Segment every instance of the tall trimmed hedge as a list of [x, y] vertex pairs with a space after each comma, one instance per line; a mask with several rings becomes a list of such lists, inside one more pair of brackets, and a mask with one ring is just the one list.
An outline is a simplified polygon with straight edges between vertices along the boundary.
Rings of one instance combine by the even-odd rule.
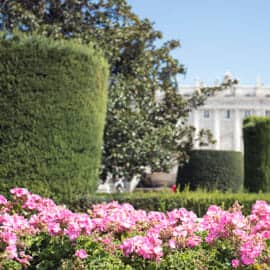
[[261, 191], [266, 192], [270, 191], [270, 117], [251, 117], [244, 119], [243, 132], [244, 137], [245, 169], [245, 176], [244, 185], [247, 190], [253, 192], [257, 192]]
[[65, 41], [57, 42], [42, 37], [22, 37], [10, 39], [0, 38], [0, 131], [0, 193], [4, 193], [12, 186], [22, 186], [46, 196], [50, 196], [59, 201], [63, 201], [80, 194], [86, 194], [95, 190], [100, 162], [103, 131], [106, 111], [107, 95], [108, 66], [102, 55], [91, 47]]
[[183, 189], [188, 185], [191, 190], [195, 190], [197, 188], [204, 188], [208, 190], [218, 189], [223, 191], [230, 190], [234, 192], [238, 191], [242, 188], [243, 182], [243, 157], [241, 152], [231, 151], [203, 150], [193, 150], [190, 154], [190, 159], [188, 163], [178, 170], [177, 180], [177, 184]]

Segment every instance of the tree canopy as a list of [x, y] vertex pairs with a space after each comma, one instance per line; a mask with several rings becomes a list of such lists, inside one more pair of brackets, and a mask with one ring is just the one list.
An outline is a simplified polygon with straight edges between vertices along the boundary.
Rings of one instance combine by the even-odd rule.
[[[103, 163], [101, 176], [104, 180], [109, 173], [116, 177], [122, 176], [129, 177], [141, 171], [142, 167], [149, 166], [154, 170], [168, 170], [176, 160], [180, 164], [187, 159], [187, 152], [192, 146], [195, 140], [199, 140], [203, 143], [211, 138], [209, 131], [200, 130], [199, 135], [196, 139], [193, 127], [187, 125], [187, 118], [190, 111], [203, 104], [208, 96], [230, 84], [230, 80], [218, 87], [210, 88], [203, 88], [196, 92], [188, 99], [183, 98], [178, 92], [177, 75], [185, 73], [185, 68], [178, 60], [172, 57], [171, 51], [180, 46], [179, 41], [173, 40], [168, 41], [159, 46], [157, 41], [162, 41], [162, 33], [154, 28], [154, 24], [147, 19], [140, 19], [132, 10], [125, 0], [0, 0], [0, 26], [2, 31], [12, 32], [16, 29], [30, 34], [34, 32], [57, 39], [76, 39], [83, 43], [94, 43], [96, 47], [102, 49], [110, 65], [109, 100], [104, 138], [103, 155]], [[158, 91], [164, 97], [159, 100], [155, 97]]]

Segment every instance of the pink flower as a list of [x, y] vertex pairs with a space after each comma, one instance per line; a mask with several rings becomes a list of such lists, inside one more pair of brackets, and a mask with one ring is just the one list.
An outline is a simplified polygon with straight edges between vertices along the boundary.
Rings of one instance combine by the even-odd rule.
[[188, 246], [191, 248], [193, 248], [199, 245], [202, 241], [202, 239], [198, 236], [195, 235], [191, 236], [188, 240]]
[[247, 238], [240, 248], [241, 256], [241, 261], [246, 265], [250, 265], [254, 263], [255, 259], [259, 257], [264, 249], [265, 248], [265, 244], [261, 238], [255, 235], [250, 235], [249, 238]]
[[6, 198], [2, 195], [0, 195], [0, 205], [7, 205], [7, 203], [8, 203]]
[[16, 258], [17, 258], [18, 254], [17, 253], [17, 248], [15, 244], [11, 244], [7, 246], [5, 250], [7, 254], [7, 258], [11, 259]]
[[233, 259], [231, 263], [233, 268], [235, 268], [239, 267], [240, 263], [238, 259]]
[[29, 194], [30, 194], [28, 190], [24, 188], [19, 188], [17, 187], [10, 190], [11, 195], [12, 193], [15, 197], [20, 198], [26, 196]]
[[161, 258], [163, 254], [162, 247], [162, 241], [159, 239], [152, 236], [134, 236], [136, 237], [129, 238], [124, 240], [120, 247], [122, 250], [125, 256], [128, 256], [133, 253], [138, 255], [144, 258], [145, 259], [160, 261]]
[[176, 243], [175, 239], [170, 239], [169, 242], [169, 247], [172, 249], [176, 249]]
[[86, 251], [83, 249], [79, 249], [81, 250], [77, 250], [75, 253], [75, 256], [79, 257], [80, 259], [84, 259], [88, 257], [86, 256], [88, 256]]
[[30, 260], [33, 258], [29, 255], [27, 255], [23, 252], [20, 252], [19, 255], [21, 257], [16, 258], [16, 259], [20, 264], [24, 265], [28, 265], [30, 264]]

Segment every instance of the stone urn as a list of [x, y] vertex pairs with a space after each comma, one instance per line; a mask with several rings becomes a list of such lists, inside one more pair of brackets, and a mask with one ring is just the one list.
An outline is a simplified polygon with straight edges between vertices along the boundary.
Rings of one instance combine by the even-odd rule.
[[151, 174], [147, 174], [145, 178], [142, 180], [141, 184], [145, 187], [170, 187], [176, 183], [176, 174], [167, 173], [161, 172], [155, 172]]

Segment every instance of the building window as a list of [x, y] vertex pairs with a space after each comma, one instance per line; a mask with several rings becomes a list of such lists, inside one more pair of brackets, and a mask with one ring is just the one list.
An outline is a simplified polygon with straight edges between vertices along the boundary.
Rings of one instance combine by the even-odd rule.
[[204, 110], [203, 113], [203, 117], [207, 119], [210, 118], [210, 114], [209, 110]]
[[226, 118], [224, 119], [230, 119], [231, 117], [231, 111], [230, 110], [226, 110], [225, 113], [224, 117]]
[[251, 110], [245, 110], [244, 115], [246, 117], [248, 117], [252, 115], [252, 114]]
[[270, 110], [266, 110], [265, 112], [265, 116], [266, 116], [270, 117]]

